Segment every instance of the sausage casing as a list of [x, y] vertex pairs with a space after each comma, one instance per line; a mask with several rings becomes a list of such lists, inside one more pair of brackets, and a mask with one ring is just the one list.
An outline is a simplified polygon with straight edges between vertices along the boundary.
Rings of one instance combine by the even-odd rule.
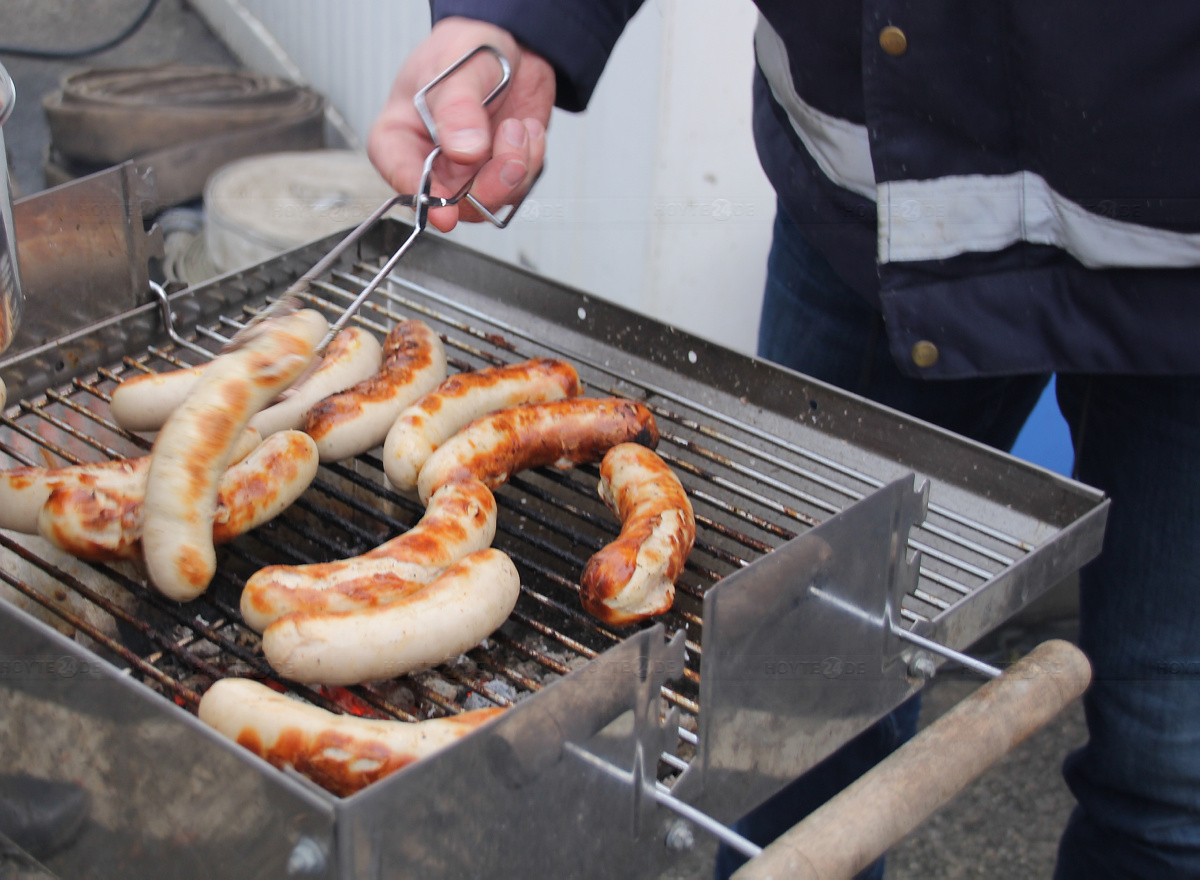
[[677, 477], [655, 452], [634, 444], [621, 444], [608, 452], [601, 463], [599, 493], [606, 504], [622, 521], [621, 535], [590, 558], [581, 577], [581, 602], [587, 611], [604, 622], [617, 626], [628, 625], [672, 608], [676, 582], [691, 551], [695, 537], [695, 521], [692, 506]]
[[[102, 477], [65, 480], [51, 492], [38, 517], [38, 533], [50, 543], [75, 556], [92, 562], [140, 558], [148, 459], [140, 459], [140, 466], [103, 472]], [[301, 495], [315, 476], [318, 464], [315, 443], [301, 431], [286, 431], [275, 434], [223, 474], [219, 483], [213, 529], [213, 544], [226, 543], [275, 517]]]
[[453, 716], [414, 722], [369, 719], [336, 714], [279, 693], [251, 679], [228, 678], [215, 682], [202, 698], [198, 708], [199, 719], [278, 768], [292, 768], [336, 795], [346, 796], [457, 741], [503, 712], [500, 708], [469, 711]]
[[421, 320], [409, 320], [397, 324], [389, 332], [383, 344], [383, 364], [379, 372], [346, 390], [327, 397], [312, 407], [306, 415], [304, 429], [317, 443], [322, 462], [338, 461], [350, 458], [381, 444], [401, 411], [408, 405], [438, 385], [446, 376], [446, 357], [441, 339]]
[[323, 317], [313, 310], [303, 310], [268, 322], [241, 347], [219, 357], [209, 364], [191, 394], [172, 414], [158, 434], [153, 447], [145, 498], [143, 546], [147, 571], [153, 584], [169, 598], [187, 602], [205, 590], [215, 572], [216, 560], [212, 534], [218, 482], [230, 462], [237, 438], [253, 416], [304, 373], [329, 325]]
[[[39, 516], [52, 492], [60, 488], [83, 488], [112, 485], [118, 493], [129, 485], [130, 474], [136, 473], [140, 479], [139, 500], [144, 494], [145, 475], [149, 466], [149, 455], [131, 459], [116, 459], [58, 468], [22, 467], [0, 472], [0, 528], [31, 534], [39, 534]], [[260, 444], [261, 438], [257, 431], [248, 428], [241, 436], [235, 449], [234, 460], [239, 460]]]
[[479, 481], [471, 480], [448, 484], [433, 495], [423, 517], [413, 528], [360, 556], [332, 562], [293, 566], [277, 565], [264, 568], [249, 577], [241, 595], [241, 610], [246, 624], [260, 633], [281, 616], [295, 612], [344, 611], [383, 605], [412, 590], [412, 583], [428, 583], [464, 556], [490, 546], [496, 532], [497, 505], [491, 492]]
[[489, 548], [470, 554], [447, 569], [429, 584], [413, 584], [410, 591], [383, 606], [339, 612], [298, 612], [281, 617], [265, 629], [262, 649], [271, 666], [285, 677], [299, 682], [344, 685], [395, 677], [417, 669], [430, 668], [477, 645], [505, 621], [515, 605], [520, 591], [519, 576], [511, 560], [501, 551]]
[[519, 406], [493, 413], [471, 422], [433, 453], [422, 468], [418, 480], [418, 491], [421, 499], [426, 502], [434, 490], [448, 482], [475, 477], [494, 490], [520, 471], [546, 465], [566, 469], [578, 464], [599, 461], [608, 450], [619, 443], [632, 442], [653, 448], [659, 440], [655, 417], [645, 406], [625, 398], [577, 398]]
[[582, 390], [576, 369], [566, 361], [548, 358], [536, 358], [521, 363], [460, 373], [448, 378], [432, 391], [405, 408], [389, 431], [384, 446], [383, 465], [390, 482], [403, 492], [416, 490], [418, 472], [430, 455], [449, 438], [470, 422], [489, 413], [522, 404], [548, 401], [578, 396]]
[[172, 413], [193, 390], [208, 364], [196, 366], [163, 372], [137, 375], [123, 381], [113, 391], [110, 402], [110, 412], [114, 421], [123, 428], [130, 431], [158, 431]]
[[312, 375], [287, 392], [285, 399], [266, 408], [252, 418], [250, 424], [265, 437], [282, 430], [299, 429], [304, 425], [308, 410], [326, 397], [344, 390], [368, 378], [380, 369], [383, 356], [380, 344], [372, 333], [362, 327], [348, 327], [337, 334], [330, 343], [320, 364]]

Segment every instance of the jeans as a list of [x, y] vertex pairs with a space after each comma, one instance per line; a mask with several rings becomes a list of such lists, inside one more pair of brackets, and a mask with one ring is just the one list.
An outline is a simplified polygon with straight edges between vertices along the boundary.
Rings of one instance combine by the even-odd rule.
[[[1055, 879], [1200, 877], [1200, 378], [1060, 375], [1056, 384], [1058, 403], [1072, 431], [1078, 479], [1104, 490], [1112, 500], [1103, 554], [1080, 573], [1080, 645], [1093, 664], [1095, 680], [1084, 699], [1090, 742], [1066, 760], [1064, 775], [1078, 802], [1061, 842]], [[893, 365], [880, 313], [847, 287], [781, 211], [777, 214], [758, 340], [759, 355], [994, 447], [1009, 450], [1050, 377], [1043, 375], [927, 381], [905, 377]], [[738, 831], [763, 846], [904, 742], [916, 729], [915, 697], [737, 823]], [[716, 877], [727, 878], [743, 859], [724, 846], [718, 852]], [[882, 859], [859, 877], [882, 877]]]
[[1056, 880], [1200, 877], [1200, 377], [1058, 376], [1058, 403], [1073, 432], [1079, 479], [1104, 490], [1111, 502], [1102, 555], [1080, 573], [1080, 645], [1093, 664], [1093, 682], [1083, 699], [1090, 740], [1064, 763], [1064, 778], [1078, 801], [1060, 843]]

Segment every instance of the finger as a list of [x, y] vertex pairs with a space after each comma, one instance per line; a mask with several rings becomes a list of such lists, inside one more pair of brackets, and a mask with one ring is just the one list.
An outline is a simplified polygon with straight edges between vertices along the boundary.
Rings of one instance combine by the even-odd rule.
[[[544, 128], [538, 120], [530, 118], [524, 120], [508, 119], [499, 127], [493, 146], [494, 158], [480, 170], [471, 189], [472, 195], [494, 214], [507, 204], [517, 204], [534, 179], [541, 165], [545, 150]], [[477, 211], [468, 205], [463, 205], [459, 218], [481, 218]]]

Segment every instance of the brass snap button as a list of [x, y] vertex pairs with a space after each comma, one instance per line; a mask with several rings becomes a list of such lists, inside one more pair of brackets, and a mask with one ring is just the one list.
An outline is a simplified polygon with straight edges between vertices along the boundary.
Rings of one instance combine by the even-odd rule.
[[903, 31], [895, 26], [890, 25], [883, 28], [880, 33], [879, 42], [882, 48], [888, 55], [896, 57], [905, 53], [907, 46], [907, 38]]
[[921, 340], [914, 344], [911, 350], [911, 357], [915, 365], [922, 368], [926, 368], [931, 367], [937, 363], [939, 353], [936, 345], [929, 341], [925, 340]]

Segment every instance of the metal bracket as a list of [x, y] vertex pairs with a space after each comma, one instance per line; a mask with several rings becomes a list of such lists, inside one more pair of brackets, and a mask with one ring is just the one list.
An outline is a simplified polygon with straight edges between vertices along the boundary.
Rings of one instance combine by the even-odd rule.
[[[664, 845], [668, 823], [661, 809], [656, 777], [659, 754], [679, 740], [677, 712], [661, 719], [661, 685], [684, 674], [685, 649], [682, 633], [667, 641], [660, 624], [631, 635], [567, 677], [547, 686], [535, 699], [518, 703], [479, 732], [400, 772], [408, 779], [403, 786], [371, 786], [345, 803], [348, 833], [375, 852], [382, 864], [404, 865], [410, 875], [430, 878], [480, 876], [601, 878], [644, 875], [649, 861], [661, 860], [663, 868], [676, 855]], [[455, 838], [454, 851], [423, 846], [426, 834]], [[497, 823], [521, 830], [519, 834], [497, 833]], [[406, 827], [411, 833], [395, 835], [394, 827]]]
[[156, 227], [144, 230], [143, 207], [154, 202], [153, 184], [131, 161], [16, 201], [13, 211], [25, 299], [25, 313], [9, 353], [14, 355], [145, 303], [149, 282], [149, 259], [163, 256], [162, 232]]
[[886, 486], [714, 586], [705, 596], [698, 756], [674, 786], [675, 795], [722, 821], [732, 821], [759, 804], [916, 691], [918, 684], [898, 660], [908, 647], [894, 628], [903, 595], [917, 584], [919, 558], [908, 553], [909, 531], [924, 520], [929, 488], [910, 475]]

